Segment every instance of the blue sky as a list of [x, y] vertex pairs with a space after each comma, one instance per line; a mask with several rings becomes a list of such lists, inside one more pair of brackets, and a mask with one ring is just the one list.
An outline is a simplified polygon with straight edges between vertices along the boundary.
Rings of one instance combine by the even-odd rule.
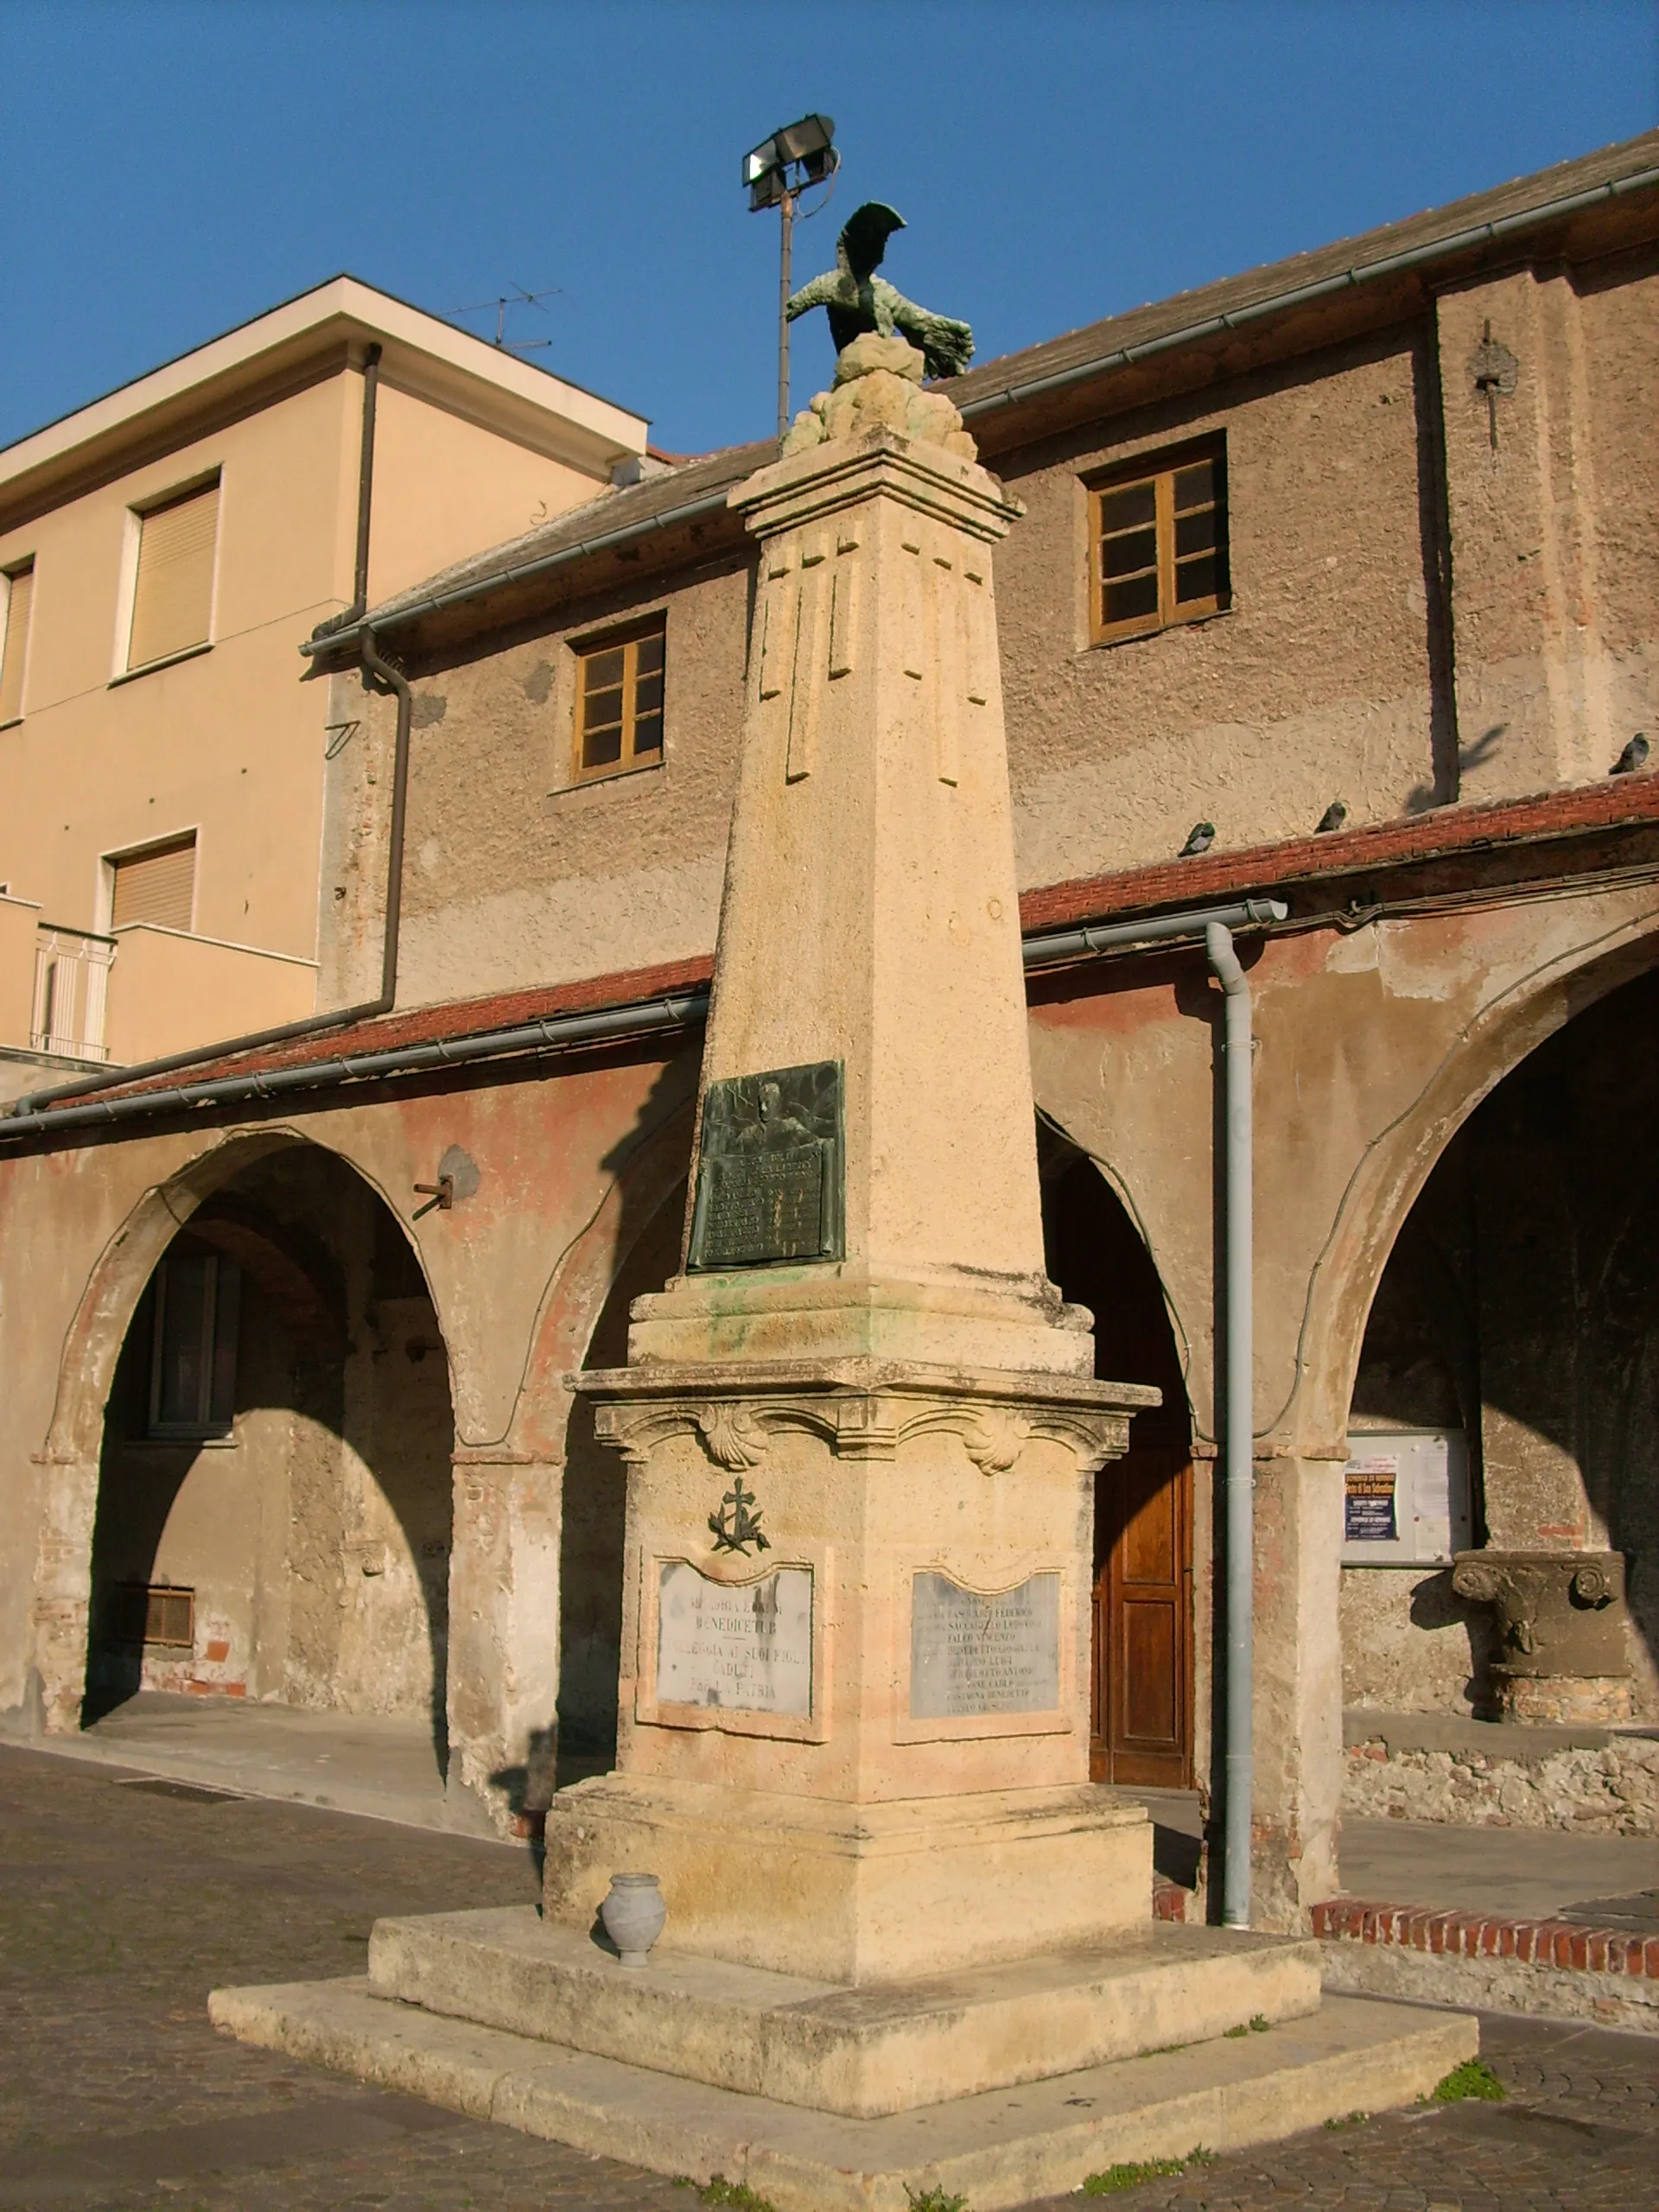
[[[563, 0], [1, 0], [0, 442], [5, 442], [343, 268], [441, 315], [518, 285], [561, 289], [509, 333], [554, 341], [531, 359], [652, 416], [658, 445], [693, 451], [767, 433], [773, 410], [777, 218], [749, 214], [737, 177], [745, 149], [809, 109], [833, 114], [846, 165], [831, 208], [798, 232], [798, 276], [830, 265], [838, 223], [863, 198], [890, 200], [911, 223], [890, 247], [887, 273], [921, 302], [972, 321], [983, 359], [1133, 305], [1391, 219], [1649, 129], [1659, 121], [1659, 8], [1649, 0], [919, 0], [563, 4]], [[829, 343], [819, 316], [797, 343], [796, 404], [827, 379]]]

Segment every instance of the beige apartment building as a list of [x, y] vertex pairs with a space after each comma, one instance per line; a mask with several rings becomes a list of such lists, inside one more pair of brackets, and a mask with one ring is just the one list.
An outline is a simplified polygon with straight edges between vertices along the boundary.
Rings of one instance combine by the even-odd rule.
[[349, 701], [331, 728], [327, 684], [305, 684], [296, 648], [316, 625], [349, 607], [360, 585], [384, 597], [470, 553], [601, 494], [644, 455], [645, 420], [343, 275], [188, 353], [0, 451], [0, 764], [8, 798], [0, 830], [0, 1096], [48, 1086], [90, 1065], [130, 1064], [310, 1015], [317, 1000], [319, 860], [326, 758], [351, 747], [361, 713]]

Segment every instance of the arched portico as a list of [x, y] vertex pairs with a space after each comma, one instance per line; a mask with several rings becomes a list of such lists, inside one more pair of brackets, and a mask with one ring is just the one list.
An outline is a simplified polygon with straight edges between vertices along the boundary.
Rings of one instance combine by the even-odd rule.
[[1503, 1079], [1569, 1020], [1659, 962], [1659, 919], [1645, 913], [1586, 934], [1496, 992], [1451, 1037], [1406, 1109], [1370, 1141], [1352, 1167], [1325, 1243], [1311, 1268], [1300, 1344], [1296, 1390], [1282, 1417], [1284, 1429], [1306, 1449], [1322, 1449], [1327, 1456], [1342, 1440], [1365, 1328], [1382, 1272], [1408, 1212], [1452, 1138]]
[[[92, 1526], [75, 1576], [86, 1596], [45, 1623], [57, 1633], [51, 1682], [60, 1720], [74, 1694], [78, 1642], [88, 1720], [139, 1690], [226, 1696], [323, 1711], [408, 1716], [430, 1738], [435, 1783], [447, 1770], [446, 1678], [453, 1431], [444, 1344], [413, 1242], [364, 1176], [331, 1149], [292, 1138], [224, 1144], [143, 1199], [84, 1297], [70, 1342], [88, 1338], [97, 1353], [60, 1384], [55, 1432], [79, 1456], [56, 1461], [59, 1522]], [[101, 1413], [95, 1478], [86, 1479], [88, 1430]]]

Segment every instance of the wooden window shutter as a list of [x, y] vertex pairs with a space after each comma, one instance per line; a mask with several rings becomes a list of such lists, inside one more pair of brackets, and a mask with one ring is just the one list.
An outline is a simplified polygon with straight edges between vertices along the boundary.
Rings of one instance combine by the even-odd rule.
[[208, 641], [219, 496], [217, 481], [143, 515], [127, 665], [136, 669]]
[[113, 889], [111, 929], [131, 924], [148, 923], [183, 931], [190, 931], [193, 921], [195, 839], [192, 835], [112, 861]]
[[22, 687], [33, 591], [33, 564], [10, 573], [3, 639], [0, 646], [0, 724], [20, 718], [22, 709]]

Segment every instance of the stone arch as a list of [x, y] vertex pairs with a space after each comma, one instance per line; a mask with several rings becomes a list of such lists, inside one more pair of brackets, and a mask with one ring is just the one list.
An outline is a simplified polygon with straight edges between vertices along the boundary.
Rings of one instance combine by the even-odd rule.
[[608, 1643], [620, 1636], [623, 1467], [594, 1437], [591, 1404], [563, 1389], [563, 1376], [587, 1366], [626, 1361], [627, 1307], [639, 1292], [660, 1288], [677, 1262], [694, 1117], [689, 1103], [615, 1147], [606, 1164], [613, 1172], [602, 1201], [556, 1266], [541, 1302], [511, 1435], [514, 1452], [541, 1466], [557, 1491], [557, 1709], [538, 1720], [530, 1809], [540, 1809], [557, 1773], [565, 1780], [609, 1764], [607, 1745], [613, 1732], [615, 1661]]
[[1096, 1477], [1094, 1535], [1091, 1727], [1091, 1770], [1096, 1780], [1141, 1786], [1189, 1788], [1199, 1764], [1198, 1635], [1193, 1612], [1196, 1522], [1192, 1414], [1187, 1387], [1188, 1353], [1146, 1232], [1109, 1171], [1050, 1120], [1039, 1129], [1046, 1261], [1049, 1274], [1067, 1298], [1090, 1306], [1096, 1315], [1096, 1375], [1104, 1379], [1156, 1384], [1164, 1393], [1163, 1405], [1134, 1418], [1128, 1454]]
[[[342, 1360], [349, 1346], [343, 1290], [321, 1251], [227, 1187], [278, 1155], [309, 1153], [325, 1159], [371, 1195], [380, 1212], [388, 1212], [385, 1194], [347, 1153], [286, 1126], [222, 1133], [137, 1197], [95, 1260], [64, 1338], [49, 1427], [41, 1457], [47, 1470], [35, 1606], [32, 1662], [49, 1728], [73, 1729], [79, 1717], [90, 1643], [93, 1558], [107, 1421], [118, 1373], [147, 1287], [173, 1241], [185, 1231], [192, 1243], [233, 1259], [261, 1294], [302, 1356], [313, 1363]], [[432, 1297], [414, 1241], [398, 1224], [423, 1296]]]
[[690, 1106], [673, 1112], [632, 1148], [619, 1147], [609, 1163], [614, 1171], [602, 1201], [555, 1267], [544, 1291], [531, 1338], [531, 1349], [511, 1436], [514, 1446], [551, 1463], [562, 1462], [569, 1404], [559, 1378], [587, 1364], [588, 1348], [610, 1293], [640, 1238], [656, 1221], [664, 1205], [685, 1185], [690, 1155], [692, 1115]]
[[1306, 1457], [1330, 1459], [1342, 1457], [1347, 1414], [1367, 1323], [1382, 1273], [1408, 1214], [1452, 1138], [1502, 1080], [1572, 1018], [1659, 962], [1659, 931], [1649, 915], [1560, 953], [1501, 990], [1458, 1033], [1407, 1109], [1369, 1144], [1349, 1179], [1328, 1236], [1311, 1273], [1298, 1349], [1297, 1372], [1291, 1401], [1269, 1421]]

